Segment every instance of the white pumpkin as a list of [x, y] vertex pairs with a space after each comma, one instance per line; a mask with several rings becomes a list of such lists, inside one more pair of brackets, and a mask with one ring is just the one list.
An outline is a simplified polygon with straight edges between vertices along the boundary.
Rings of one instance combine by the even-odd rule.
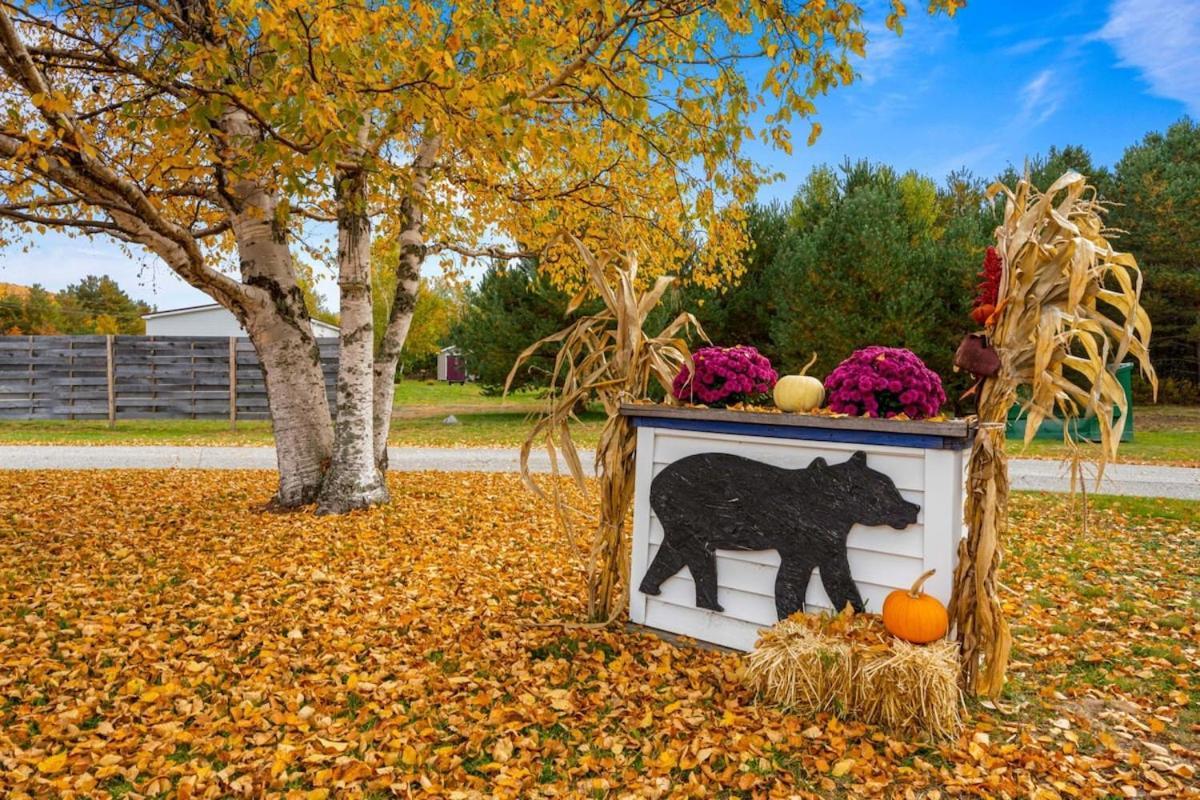
[[825, 397], [824, 385], [819, 379], [806, 375], [807, 370], [815, 363], [818, 354], [814, 353], [811, 359], [798, 374], [785, 376], [779, 379], [775, 385], [773, 394], [776, 407], [785, 412], [803, 412], [810, 411], [823, 405]]
[[819, 407], [824, 403], [825, 391], [822, 382], [815, 377], [804, 375], [788, 375], [779, 379], [774, 388], [774, 400], [776, 407], [783, 411], [790, 412], [800, 412], [809, 411]]

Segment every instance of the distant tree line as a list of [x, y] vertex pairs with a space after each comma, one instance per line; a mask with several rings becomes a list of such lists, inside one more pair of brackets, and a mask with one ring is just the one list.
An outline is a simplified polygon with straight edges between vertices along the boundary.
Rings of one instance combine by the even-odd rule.
[[[914, 172], [901, 173], [887, 165], [848, 161], [838, 167], [813, 168], [790, 202], [751, 206], [748, 226], [754, 245], [719, 289], [706, 291], [684, 281], [670, 299], [666, 312], [693, 309], [714, 344], [752, 344], [769, 356], [781, 373], [799, 369], [815, 351], [819, 359], [811, 373], [823, 376], [854, 349], [874, 343], [911, 348], [943, 377], [952, 401], [970, 386], [967, 377], [953, 373], [952, 356], [962, 336], [977, 327], [968, 317], [978, 270], [1004, 206], [984, 201], [989, 182], [966, 171], [953, 172], [942, 184]], [[1078, 146], [1057, 147], [1019, 167], [1011, 166], [996, 178], [1012, 186], [1027, 168], [1036, 186], [1044, 189], [1069, 168], [1086, 174], [1110, 206], [1108, 221], [1118, 247], [1135, 254], [1144, 272], [1143, 300], [1154, 323], [1152, 355], [1163, 384], [1160, 401], [1200, 403], [1200, 126], [1186, 117], [1162, 133], [1152, 133], [1128, 149], [1113, 169], [1097, 166], [1087, 150]], [[467, 295], [461, 317], [447, 338], [468, 353], [470, 368], [487, 387], [500, 387], [518, 353], [535, 340], [562, 327], [568, 298], [540, 277], [532, 262], [514, 266], [495, 265]], [[516, 375], [518, 385], [544, 385], [552, 364], [552, 350]]]
[[52, 292], [37, 284], [28, 287], [14, 284], [0, 284], [0, 335], [143, 334], [146, 326], [141, 317], [152, 310], [148, 304], [133, 299], [108, 276], [89, 275], [59, 292]]

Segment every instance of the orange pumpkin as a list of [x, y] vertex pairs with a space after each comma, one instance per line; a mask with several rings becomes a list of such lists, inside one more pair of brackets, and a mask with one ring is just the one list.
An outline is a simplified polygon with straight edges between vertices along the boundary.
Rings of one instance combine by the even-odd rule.
[[922, 592], [921, 587], [936, 571], [930, 570], [919, 577], [908, 591], [896, 590], [890, 593], [883, 604], [882, 617], [886, 630], [898, 638], [915, 644], [926, 644], [942, 638], [948, 632], [949, 622], [947, 610], [938, 599]]

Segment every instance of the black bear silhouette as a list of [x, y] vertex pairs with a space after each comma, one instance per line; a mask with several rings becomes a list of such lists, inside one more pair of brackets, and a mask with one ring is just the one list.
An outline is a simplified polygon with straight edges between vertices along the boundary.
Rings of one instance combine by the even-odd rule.
[[847, 536], [854, 524], [902, 529], [916, 522], [920, 507], [904, 500], [889, 477], [867, 466], [867, 455], [859, 450], [846, 461], [830, 466], [820, 457], [801, 469], [784, 469], [731, 454], [707, 453], [685, 457], [667, 466], [651, 483], [650, 503], [664, 530], [664, 539], [641, 582], [640, 591], [657, 596], [662, 583], [686, 565], [695, 581], [696, 606], [719, 612], [715, 550], [777, 550], [781, 560], [775, 586], [776, 611], [780, 620], [802, 608], [813, 568], [819, 568], [823, 586], [834, 607], [840, 610], [848, 602], [859, 612], [864, 605], [850, 572], [846, 549]]

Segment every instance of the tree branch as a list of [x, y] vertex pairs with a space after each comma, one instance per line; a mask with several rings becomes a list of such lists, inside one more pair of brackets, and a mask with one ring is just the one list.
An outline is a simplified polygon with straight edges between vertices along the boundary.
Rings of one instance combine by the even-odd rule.
[[507, 250], [497, 245], [493, 245], [480, 248], [472, 248], [445, 242], [438, 242], [430, 245], [427, 252], [432, 255], [444, 252], [451, 252], [469, 258], [488, 258], [508, 260], [527, 258], [534, 258], [538, 255], [536, 251], [522, 250]]

